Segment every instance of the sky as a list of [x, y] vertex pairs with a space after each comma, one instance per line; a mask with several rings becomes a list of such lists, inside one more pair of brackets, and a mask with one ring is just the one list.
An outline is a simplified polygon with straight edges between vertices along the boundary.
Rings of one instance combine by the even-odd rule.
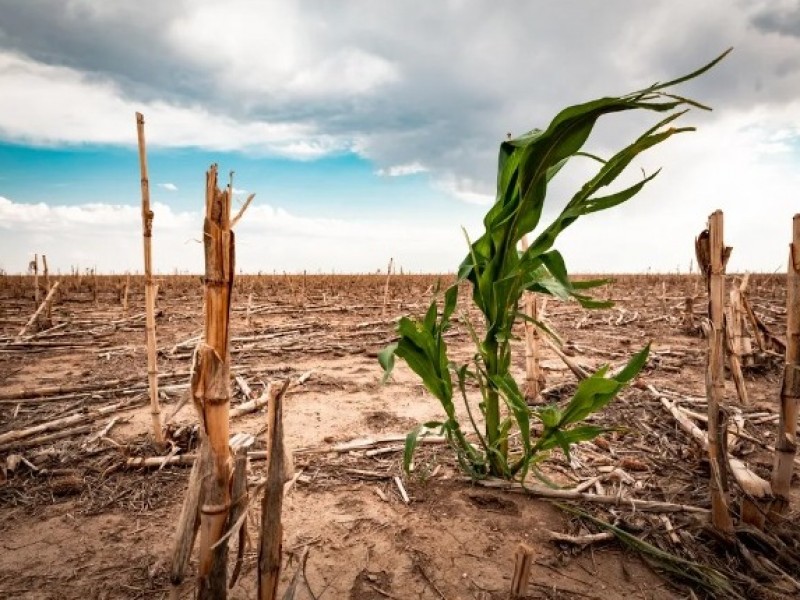
[[[505, 136], [545, 127], [562, 107], [604, 96], [619, 95], [690, 72], [732, 46], [735, 50], [712, 71], [676, 90], [714, 108], [711, 112], [693, 109], [679, 123], [698, 127], [648, 152], [632, 167], [628, 182], [661, 168], [661, 173], [626, 205], [576, 221], [556, 242], [572, 272], [688, 272], [693, 258], [693, 242], [712, 210], [725, 210], [725, 242], [734, 247], [729, 271], [784, 271], [793, 215], [800, 211], [800, 3], [796, 0], [506, 1], [471, 0], [253, 1], [0, 0], [0, 270], [23, 273], [34, 253], [46, 254], [52, 271], [95, 268], [100, 272], [142, 271], [142, 247], [135, 111], [145, 114], [149, 172], [154, 218], [153, 261], [158, 273], [202, 271], [201, 235], [205, 170], [216, 162], [224, 175], [233, 170], [236, 202], [257, 194], [236, 230], [238, 270], [245, 272], [372, 272], [385, 269], [390, 257], [406, 272], [453, 272], [467, 251], [462, 227], [474, 238], [481, 234], [481, 219], [495, 198], [498, 147]], [[628, 143], [654, 121], [627, 114], [600, 123], [586, 148], [606, 156]], [[542, 226], [596, 169], [585, 161], [567, 167], [550, 186]]]

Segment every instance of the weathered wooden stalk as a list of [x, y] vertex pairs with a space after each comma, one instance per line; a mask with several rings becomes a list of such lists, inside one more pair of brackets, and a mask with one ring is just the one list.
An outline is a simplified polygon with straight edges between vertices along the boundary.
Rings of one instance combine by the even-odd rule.
[[[533, 292], [526, 292], [523, 296], [523, 312], [530, 320], [525, 320], [524, 324], [525, 332], [525, 357], [526, 373], [524, 394], [527, 401], [536, 401], [545, 384], [544, 376], [540, 366], [540, 342], [538, 328], [530, 321], [538, 319], [537, 299]], [[528, 249], [528, 243], [527, 236], [523, 236], [521, 240], [521, 247], [523, 252]]]
[[515, 600], [526, 597], [529, 581], [531, 567], [533, 560], [533, 552], [530, 546], [520, 542], [515, 553], [515, 563], [510, 594], [510, 598]]
[[709, 216], [708, 229], [702, 232], [696, 241], [696, 251], [699, 264], [705, 274], [708, 288], [710, 329], [708, 339], [706, 378], [706, 389], [708, 404], [708, 451], [711, 475], [709, 484], [712, 508], [711, 518], [713, 526], [725, 537], [733, 536], [733, 524], [729, 510], [725, 432], [723, 406], [725, 393], [724, 376], [724, 306], [725, 268], [731, 249], [724, 246], [723, 225], [723, 213], [718, 210]]
[[800, 214], [796, 214], [793, 219], [793, 235], [789, 253], [787, 281], [787, 330], [784, 371], [780, 397], [781, 404], [775, 455], [772, 477], [772, 487], [775, 498], [771, 508], [771, 516], [775, 518], [788, 512], [793, 465], [797, 444], [796, 429], [800, 404]]
[[45, 280], [46, 291], [49, 292], [51, 285], [46, 255], [42, 255], [43, 273]]
[[[48, 296], [51, 289], [51, 284], [46, 255], [42, 254], [42, 258], [43, 272], [45, 280], [46, 292]], [[52, 326], [52, 312], [51, 314], [52, 303], [47, 305], [44, 313], [40, 319], [46, 327]]]
[[685, 332], [691, 334], [695, 333], [696, 329], [694, 315], [694, 298], [691, 296], [686, 296], [684, 300], [684, 318], [683, 327]]
[[748, 404], [748, 396], [742, 368], [743, 351], [741, 325], [741, 317], [736, 308], [741, 306], [737, 302], [738, 298], [737, 293], [739, 288], [734, 288], [730, 294], [731, 303], [724, 313], [725, 343], [728, 357], [730, 372], [739, 399], [742, 404]]
[[231, 296], [235, 266], [234, 237], [231, 227], [231, 187], [222, 192], [217, 185], [217, 166], [213, 164], [207, 173], [205, 218], [204, 222], [205, 278], [204, 282], [205, 322], [204, 338], [197, 348], [191, 384], [192, 396], [203, 426], [209, 454], [209, 474], [202, 479], [202, 503], [200, 507], [200, 526], [198, 580], [197, 590], [199, 599], [217, 599], [226, 597], [226, 577], [227, 543], [212, 548], [223, 535], [231, 504], [231, 489], [232, 459], [229, 444], [230, 376], [229, 329]]
[[262, 502], [261, 535], [260, 540], [258, 586], [258, 600], [276, 600], [281, 566], [282, 531], [281, 516], [284, 484], [287, 479], [285, 466], [286, 454], [283, 438], [282, 406], [284, 394], [290, 381], [286, 381], [281, 390], [272, 398], [268, 408], [268, 461], [266, 486]]
[[24, 337], [34, 326], [40, 319], [42, 315], [47, 313], [52, 303], [59, 285], [59, 282], [57, 282], [49, 291], [43, 302], [39, 305], [37, 309], [26, 324], [19, 333], [17, 337], [18, 340]]
[[159, 447], [163, 447], [164, 441], [160, 418], [160, 406], [158, 396], [158, 370], [156, 356], [155, 305], [154, 283], [152, 276], [152, 225], [154, 214], [150, 207], [150, 199], [144, 126], [144, 119], [143, 114], [136, 112], [139, 157], [141, 176], [142, 215], [145, 282], [146, 337], [147, 355], [147, 368], [150, 396], [151, 416], [154, 442]]
[[31, 264], [33, 269], [34, 279], [34, 299], [36, 304], [38, 305], [40, 301], [39, 275], [38, 260], [38, 254], [34, 254], [34, 259]]
[[128, 316], [129, 307], [128, 309], [128, 300], [130, 285], [130, 275], [131, 274], [127, 273], [122, 295], [122, 311], [124, 319]]
[[202, 503], [202, 477], [208, 471], [209, 459], [208, 445], [204, 435], [203, 436], [198, 457], [193, 457], [193, 467], [190, 474], [187, 491], [178, 521], [173, 546], [170, 579], [174, 587], [182, 584], [200, 524], [200, 517], [199, 508]]
[[383, 304], [381, 316], [385, 316], [386, 310], [388, 304], [389, 296], [389, 287], [390, 281], [393, 262], [393, 258], [390, 258], [387, 269], [387, 276], [385, 284]]

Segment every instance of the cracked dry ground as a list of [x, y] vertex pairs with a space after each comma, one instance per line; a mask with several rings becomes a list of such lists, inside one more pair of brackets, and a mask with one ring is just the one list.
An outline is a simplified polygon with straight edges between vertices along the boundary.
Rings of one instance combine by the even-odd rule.
[[[284, 400], [285, 433], [299, 475], [285, 498], [282, 591], [308, 548], [305, 576], [315, 598], [499, 599], [507, 597], [518, 543], [526, 542], [535, 553], [528, 595], [533, 598], [686, 599], [689, 589], [662, 577], [614, 540], [579, 549], [550, 540], [549, 532], [586, 533], [585, 525], [546, 501], [464, 482], [446, 446], [424, 445], [411, 475], [401, 474], [402, 442], [379, 443], [377, 452], [336, 447], [357, 437], [388, 438], [441, 415], [441, 410], [407, 368], [399, 366], [391, 383], [383, 387], [375, 353], [393, 338], [396, 317], [425, 311], [437, 277], [393, 276], [384, 308], [384, 276], [243, 277], [238, 281], [232, 317], [234, 371], [257, 397], [268, 382], [310, 373]], [[147, 439], [150, 417], [144, 385], [146, 368], [141, 281], [132, 288], [130, 315], [123, 317], [117, 298], [119, 279], [101, 277], [97, 303], [89, 282], [66, 281], [52, 314], [54, 329], [26, 345], [0, 345], [0, 393], [9, 395], [24, 388], [85, 385], [92, 390], [1, 402], [0, 434], [115, 405], [103, 417], [74, 426], [61, 438], [0, 448], [0, 461], [8, 465], [9, 454], [21, 456], [0, 487], [0, 598], [167, 598], [170, 544], [190, 470], [186, 464], [147, 469], [125, 468], [128, 457], [157, 455]], [[703, 397], [704, 340], [682, 332], [684, 297], [697, 295], [698, 314], [705, 293], [696, 276], [622, 276], [608, 290], [617, 303], [614, 309], [588, 312], [572, 304], [549, 301], [545, 316], [566, 341], [573, 359], [590, 369], [606, 362], [616, 366], [651, 339], [654, 350], [643, 378], [657, 389], [691, 405]], [[626, 476], [604, 477], [589, 491], [610, 495], [708, 506], [703, 483], [708, 471], [702, 455], [646, 389], [630, 388], [595, 421], [617, 429], [597, 443], [581, 443], [569, 462], [557, 451], [548, 462], [548, 474], [566, 486], [619, 470]], [[201, 287], [196, 277], [165, 277], [160, 283], [158, 328], [163, 414], [170, 415], [186, 394], [192, 350], [202, 326]], [[688, 551], [701, 528], [690, 514], [641, 514], [622, 502], [597, 513], [660, 545]], [[745, 373], [751, 402], [744, 412], [749, 435], [773, 444], [780, 370], [768, 365]], [[776, 332], [785, 326], [784, 292], [780, 278], [755, 277], [750, 286], [755, 309]], [[7, 284], [0, 292], [0, 333], [9, 343], [35, 308], [31, 292]], [[253, 598], [256, 591], [258, 502], [247, 521], [250, 535], [241, 576], [228, 597]], [[542, 363], [553, 400], [564, 399], [574, 387], [573, 376], [551, 350], [544, 348]], [[193, 443], [194, 410], [187, 405], [170, 428], [175, 444], [184, 451]], [[263, 411], [234, 419], [230, 430], [257, 435], [256, 450], [263, 449]], [[738, 450], [757, 473], [768, 477], [771, 458], [758, 444], [743, 444]], [[465, 328], [457, 323], [449, 339], [454, 358], [466, 361], [471, 352]], [[194, 558], [178, 596], [192, 598]], [[264, 475], [264, 461], [251, 461], [251, 484]], [[393, 477], [401, 475], [411, 503], [404, 503]], [[245, 400], [241, 384], [233, 382], [233, 407]], [[524, 355], [518, 341], [515, 372], [523, 373]], [[313, 598], [305, 587], [295, 597]], [[729, 381], [728, 398], [736, 397]]]

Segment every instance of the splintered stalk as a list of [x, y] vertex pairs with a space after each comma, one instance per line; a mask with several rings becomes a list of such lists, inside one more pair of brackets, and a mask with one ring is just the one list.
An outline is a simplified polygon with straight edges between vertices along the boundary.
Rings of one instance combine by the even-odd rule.
[[724, 246], [723, 225], [723, 213], [718, 210], [709, 217], [707, 229], [702, 232], [696, 241], [696, 251], [698, 262], [706, 276], [709, 300], [708, 311], [711, 327], [708, 337], [706, 380], [706, 389], [708, 405], [708, 451], [710, 467], [710, 478], [709, 485], [712, 508], [711, 518], [713, 526], [724, 536], [731, 536], [733, 532], [733, 524], [729, 510], [729, 506], [725, 436], [726, 426], [723, 409], [725, 389], [724, 384], [724, 316], [725, 268], [731, 249]]
[[235, 269], [234, 252], [234, 236], [231, 230], [231, 187], [222, 192], [217, 185], [217, 165], [212, 165], [206, 175], [206, 210], [204, 222], [205, 275], [204, 283], [205, 317], [204, 339], [197, 348], [191, 384], [192, 396], [203, 426], [209, 454], [210, 476], [203, 480], [203, 503], [200, 508], [200, 535], [198, 577], [198, 599], [226, 598], [226, 572], [227, 544], [215, 545], [223, 535], [231, 504], [230, 488], [232, 461], [229, 444], [230, 375], [229, 328], [232, 289]]
[[[525, 336], [525, 357], [526, 373], [524, 394], [527, 401], [536, 402], [544, 382], [544, 377], [540, 368], [539, 358], [540, 346], [539, 333], [533, 322], [538, 319], [538, 311], [536, 294], [527, 291], [523, 296], [524, 312], [527, 318], [524, 324]], [[521, 248], [523, 252], [529, 248], [527, 234], [521, 238]]]
[[800, 214], [796, 214], [793, 219], [793, 236], [788, 259], [787, 294], [787, 335], [784, 371], [780, 397], [781, 402], [778, 433], [772, 479], [772, 489], [776, 498], [770, 510], [773, 517], [788, 513], [793, 463], [796, 452], [796, 427], [800, 405]]

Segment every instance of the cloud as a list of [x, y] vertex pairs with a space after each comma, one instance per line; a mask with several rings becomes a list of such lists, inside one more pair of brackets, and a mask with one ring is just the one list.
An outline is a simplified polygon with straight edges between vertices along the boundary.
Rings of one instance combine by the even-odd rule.
[[178, 186], [173, 183], [159, 183], [158, 186], [168, 191], [173, 192], [178, 191]]
[[196, 103], [182, 106], [158, 100], [142, 103], [126, 98], [117, 84], [108, 79], [93, 77], [70, 68], [47, 65], [8, 51], [0, 51], [0, 86], [5, 91], [0, 97], [0, 135], [7, 140], [40, 144], [133, 144], [135, 140], [133, 115], [137, 111], [145, 113], [149, 145], [173, 147], [197, 146], [219, 150], [242, 150], [300, 159], [310, 159], [346, 149], [346, 144], [318, 132], [310, 124], [288, 123], [272, 123], [257, 120], [241, 121], [224, 114], [214, 113]]
[[768, 33], [775, 33], [796, 38], [800, 38], [800, 6], [795, 2], [777, 2], [773, 1], [768, 4], [761, 7], [753, 16], [751, 20], [754, 27], [759, 30]]
[[[445, 272], [463, 258], [465, 247], [460, 230], [448, 223], [427, 224], [387, 222], [382, 220], [350, 220], [299, 216], [283, 209], [255, 202], [236, 227], [237, 270], [247, 272], [300, 271], [373, 272], [392, 257], [407, 270]], [[24, 271], [32, 253], [46, 254], [52, 272], [68, 272], [72, 266], [97, 267], [100, 272], [141, 271], [142, 238], [140, 209], [135, 206], [97, 203], [72, 206], [18, 203], [0, 195], [0, 268], [12, 273]], [[179, 211], [160, 203], [154, 203], [153, 258], [155, 271], [169, 274], [177, 270], [199, 273], [203, 267], [203, 251], [201, 243], [203, 215], [198, 211]]]
[[[271, 152], [300, 159], [352, 150], [371, 160], [386, 173], [398, 165], [423, 164], [433, 180], [443, 179], [442, 189], [460, 190], [447, 180], [472, 179], [484, 190], [493, 188], [496, 148], [507, 132], [517, 134], [546, 123], [562, 105], [612, 93], [621, 93], [689, 71], [733, 44], [737, 50], [713, 72], [682, 89], [728, 113], [759, 104], [776, 108], [792, 101], [800, 87], [800, 39], [772, 33], [796, 11], [792, 3], [673, 0], [638, 3], [612, 0], [602, 3], [542, 3], [444, 2], [314, 4], [237, 0], [221, 4], [207, 0], [138, 3], [136, 8], [116, 2], [99, 7], [93, 0], [21, 2], [1, 0], [0, 47], [19, 59], [0, 81], [14, 113], [29, 105], [20, 116], [0, 122], [6, 137], [51, 143], [88, 141], [131, 143], [129, 112], [141, 107], [152, 124], [147, 135], [163, 144]], [[221, 22], [237, 35], [211, 35]], [[41, 128], [28, 122], [42, 119]]]
[[466, 203], [483, 206], [489, 206], [494, 202], [495, 198], [490, 192], [489, 187], [473, 179], [464, 177], [460, 178], [451, 172], [440, 176], [436, 183], [438, 188]]
[[425, 166], [416, 161], [411, 163], [400, 165], [394, 165], [384, 169], [380, 169], [376, 171], [376, 174], [380, 176], [385, 176], [394, 177], [412, 175], [427, 172], [428, 170]]

